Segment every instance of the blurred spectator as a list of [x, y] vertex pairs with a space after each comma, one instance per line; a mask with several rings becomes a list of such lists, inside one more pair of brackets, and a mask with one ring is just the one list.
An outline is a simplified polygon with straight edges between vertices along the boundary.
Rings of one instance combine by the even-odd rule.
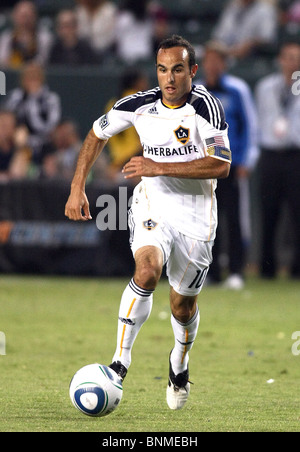
[[300, 23], [300, 1], [298, 0], [296, 1], [294, 1], [288, 9], [287, 12], [287, 20], [289, 23], [298, 24]]
[[26, 177], [31, 159], [31, 151], [27, 144], [27, 134], [25, 129], [17, 126], [15, 115], [11, 112], [3, 110], [0, 113], [0, 181], [7, 181], [14, 179]]
[[260, 0], [231, 0], [222, 12], [219, 22], [213, 32], [213, 38], [222, 42], [228, 46], [230, 55], [237, 58], [244, 58], [267, 45], [273, 44], [277, 36], [277, 10], [273, 4]]
[[169, 16], [167, 10], [163, 8], [160, 4], [154, 0], [149, 3], [149, 13], [152, 18], [154, 22], [153, 39], [153, 53], [155, 54], [158, 46], [161, 41], [168, 37], [170, 33], [170, 29]]
[[0, 66], [14, 68], [18, 68], [24, 63], [30, 60], [36, 60], [42, 64], [46, 61], [52, 40], [52, 35], [47, 28], [43, 28], [39, 25], [38, 14], [34, 3], [30, 1], [25, 0], [17, 3], [12, 11], [12, 28], [3, 31], [0, 36]]
[[0, 11], [0, 12], [9, 10], [20, 0], [1, 0]]
[[140, 60], [146, 60], [152, 57], [157, 44], [161, 39], [165, 38], [168, 30], [168, 24], [166, 14], [162, 8], [148, 0], [124, 0], [120, 7], [116, 28], [116, 42], [117, 56], [125, 62], [130, 63]]
[[40, 64], [33, 62], [26, 64], [21, 72], [21, 80], [20, 87], [15, 88], [6, 96], [5, 107], [9, 110], [15, 113], [19, 125], [23, 125], [28, 129], [29, 135], [29, 145], [33, 151], [33, 156], [35, 163], [40, 163], [41, 152], [42, 148], [49, 138], [50, 134], [59, 121], [61, 116], [61, 105], [59, 96], [55, 92], [51, 91], [45, 83], [45, 76], [44, 71]]
[[148, 11], [149, 0], [125, 0], [120, 8], [116, 28], [116, 38], [117, 56], [122, 60], [129, 63], [139, 60], [149, 59], [153, 53], [153, 39], [154, 33], [153, 22], [149, 16]]
[[[117, 182], [119, 177], [124, 178], [121, 173], [124, 163], [128, 161], [132, 156], [142, 154], [142, 147], [137, 133], [134, 127], [130, 127], [112, 138], [108, 141], [107, 148], [109, 152], [109, 161], [108, 172], [109, 178]], [[121, 79], [120, 91], [118, 96], [110, 101], [106, 107], [106, 111], [109, 111], [113, 106], [117, 99], [130, 95], [139, 91], [143, 91], [149, 88], [147, 76], [141, 71], [137, 69], [127, 69]]]
[[58, 65], [77, 66], [99, 64], [100, 59], [87, 41], [83, 39], [79, 38], [78, 29], [78, 21], [75, 12], [71, 10], [61, 10], [57, 16], [56, 27], [57, 37], [50, 51], [48, 62], [51, 65]]
[[248, 178], [257, 160], [258, 155], [257, 138], [257, 121], [255, 105], [249, 86], [241, 79], [226, 73], [227, 67], [227, 48], [219, 43], [209, 42], [205, 47], [202, 65], [204, 76], [203, 84], [210, 92], [221, 100], [224, 108], [227, 122], [229, 126], [228, 132], [232, 154], [232, 163], [229, 177], [218, 181], [217, 191], [219, 215], [227, 223], [219, 221], [218, 233], [213, 250], [214, 259], [209, 272], [210, 281], [219, 282], [223, 279], [220, 262], [221, 248], [224, 238], [227, 245], [227, 253], [229, 258], [228, 269], [229, 275], [225, 282], [225, 286], [231, 289], [242, 289], [244, 285], [243, 276], [245, 261], [245, 251], [250, 239], [250, 219]]
[[298, 0], [278, 0], [278, 5], [279, 19], [281, 24], [285, 26], [286, 25], [290, 23], [299, 23], [300, 21], [300, 1]]
[[278, 19], [280, 28], [281, 40], [285, 39], [285, 36], [291, 35], [295, 35], [299, 32], [300, 21], [299, 6], [300, 2], [297, 0], [278, 0]]
[[282, 45], [279, 55], [280, 71], [264, 78], [257, 84], [256, 95], [260, 133], [260, 144], [262, 150], [260, 164], [260, 171], [261, 179], [260, 183], [262, 212], [262, 244], [261, 273], [263, 277], [274, 278], [277, 272], [276, 245], [276, 237], [280, 216], [284, 206], [288, 205], [295, 233], [296, 241], [294, 248], [294, 257], [291, 269], [292, 276], [300, 278], [300, 179], [299, 175], [300, 161], [300, 99], [299, 92], [295, 92], [293, 85], [295, 81], [292, 77], [295, 72], [300, 70], [300, 44], [289, 42]]
[[55, 128], [51, 135], [51, 142], [49, 143], [47, 152], [43, 159], [41, 176], [46, 178], [66, 180], [71, 180], [74, 174], [77, 160], [82, 143], [79, 134], [76, 124], [71, 120], [62, 120]]
[[102, 0], [76, 0], [77, 4], [76, 12], [78, 18], [79, 36], [84, 39], [88, 40], [92, 47], [98, 54], [100, 56], [104, 56], [112, 49], [115, 38], [115, 24], [117, 12], [117, 7], [112, 1]]

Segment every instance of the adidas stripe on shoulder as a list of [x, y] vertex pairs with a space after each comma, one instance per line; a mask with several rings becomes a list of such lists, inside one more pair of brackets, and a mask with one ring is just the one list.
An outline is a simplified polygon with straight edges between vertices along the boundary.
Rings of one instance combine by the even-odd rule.
[[223, 107], [219, 99], [207, 91], [207, 89], [202, 85], [194, 85], [190, 97], [189, 102], [193, 107], [198, 115], [202, 116], [205, 119], [214, 127], [219, 130], [222, 130], [226, 129], [227, 125], [225, 121], [225, 115]]
[[127, 96], [123, 98], [116, 102], [113, 108], [115, 110], [117, 110], [133, 112], [142, 106], [155, 102], [161, 95], [161, 91], [160, 91], [159, 87], [146, 91], [138, 92], [135, 94]]

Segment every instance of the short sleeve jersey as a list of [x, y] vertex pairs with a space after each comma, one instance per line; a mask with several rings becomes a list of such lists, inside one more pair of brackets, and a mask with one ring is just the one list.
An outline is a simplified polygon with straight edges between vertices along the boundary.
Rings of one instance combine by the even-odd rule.
[[[129, 127], [134, 126], [139, 136], [143, 149], [144, 157], [149, 158], [157, 162], [188, 162], [208, 156], [231, 163], [231, 155], [223, 107], [218, 99], [209, 93], [203, 85], [194, 85], [185, 104], [178, 108], [170, 108], [163, 103], [160, 89], [156, 88], [143, 92], [139, 92], [119, 100], [109, 112], [95, 121], [93, 127], [95, 135], [100, 139], [106, 140]], [[169, 223], [180, 232], [188, 236], [199, 240], [208, 241], [214, 239], [217, 223], [217, 207], [215, 193], [217, 181], [213, 179], [193, 179], [158, 176], [156, 177], [143, 177], [141, 184], [149, 205], [149, 218], [156, 222], [161, 218]]]

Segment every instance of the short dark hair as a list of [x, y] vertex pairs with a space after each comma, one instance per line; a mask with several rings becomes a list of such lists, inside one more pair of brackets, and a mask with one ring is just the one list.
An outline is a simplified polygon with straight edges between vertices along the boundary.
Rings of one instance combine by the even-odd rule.
[[183, 47], [187, 50], [189, 57], [189, 66], [190, 68], [196, 64], [196, 60], [195, 51], [193, 47], [190, 43], [190, 42], [185, 39], [181, 36], [175, 34], [168, 38], [167, 38], [160, 42], [157, 49], [156, 54], [156, 62], [157, 60], [157, 55], [160, 49], [169, 49], [175, 47]]

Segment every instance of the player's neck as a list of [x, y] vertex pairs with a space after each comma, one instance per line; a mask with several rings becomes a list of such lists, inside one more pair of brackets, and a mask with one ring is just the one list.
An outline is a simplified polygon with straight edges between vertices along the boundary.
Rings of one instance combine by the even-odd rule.
[[167, 107], [168, 108], [172, 109], [176, 109], [181, 107], [187, 102], [185, 101], [183, 102], [178, 105], [170, 105], [166, 102], [163, 99], [162, 101], [163, 105]]

